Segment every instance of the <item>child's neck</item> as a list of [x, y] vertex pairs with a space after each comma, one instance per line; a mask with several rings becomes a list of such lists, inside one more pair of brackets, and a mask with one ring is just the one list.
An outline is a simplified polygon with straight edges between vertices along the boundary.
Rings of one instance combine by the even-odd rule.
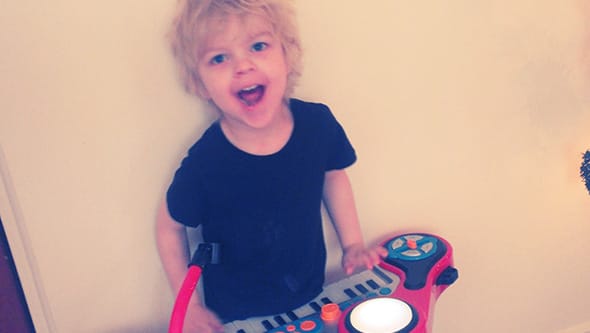
[[267, 126], [263, 128], [253, 128], [246, 126], [237, 125], [221, 117], [220, 124], [223, 132], [226, 138], [235, 146], [239, 149], [250, 154], [263, 156], [273, 154], [278, 152], [286, 145], [290, 138], [294, 127], [294, 121], [288, 105], [284, 105], [282, 111], [277, 113], [272, 122]]

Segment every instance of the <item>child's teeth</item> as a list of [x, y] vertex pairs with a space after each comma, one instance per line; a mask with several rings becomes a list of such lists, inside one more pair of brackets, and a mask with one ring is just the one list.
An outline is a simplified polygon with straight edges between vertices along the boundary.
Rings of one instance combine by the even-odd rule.
[[264, 94], [264, 86], [258, 85], [253, 85], [253, 86], [242, 89], [237, 95], [246, 105], [250, 106], [254, 105], [260, 101]]
[[257, 85], [252, 85], [254, 86], [248, 87], [243, 89], [242, 91], [247, 92], [251, 91], [257, 88]]

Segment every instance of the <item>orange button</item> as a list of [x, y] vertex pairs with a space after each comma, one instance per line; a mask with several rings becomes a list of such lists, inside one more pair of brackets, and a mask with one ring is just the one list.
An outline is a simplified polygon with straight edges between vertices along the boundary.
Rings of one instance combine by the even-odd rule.
[[321, 309], [321, 314], [320, 316], [322, 320], [327, 321], [333, 321], [339, 319], [340, 315], [341, 315], [341, 311], [338, 305], [334, 303], [328, 303], [330, 304], [323, 305]]
[[316, 327], [316, 323], [314, 321], [310, 320], [306, 320], [301, 323], [301, 330], [304, 331], [311, 331]]
[[416, 240], [412, 239], [407, 239], [407, 246], [411, 249], [415, 249], [417, 248], [417, 244]]

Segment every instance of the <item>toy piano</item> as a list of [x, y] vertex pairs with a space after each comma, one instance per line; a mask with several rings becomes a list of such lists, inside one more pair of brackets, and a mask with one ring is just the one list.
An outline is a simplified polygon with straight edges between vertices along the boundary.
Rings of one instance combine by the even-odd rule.
[[247, 320], [230, 322], [224, 325], [226, 333], [333, 333], [429, 333], [432, 329], [432, 317], [435, 303], [442, 292], [458, 278], [458, 272], [453, 266], [452, 247], [446, 240], [434, 235], [422, 233], [413, 233], [394, 236], [382, 244], [389, 253], [376, 268], [358, 273], [326, 286], [321, 294], [308, 304], [288, 312], [271, 316], [251, 318]]

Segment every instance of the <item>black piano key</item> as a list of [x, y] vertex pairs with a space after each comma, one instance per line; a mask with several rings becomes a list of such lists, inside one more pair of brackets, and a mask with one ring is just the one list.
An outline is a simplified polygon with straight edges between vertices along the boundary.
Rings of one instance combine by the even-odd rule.
[[286, 314], [289, 318], [292, 321], [294, 321], [300, 318], [293, 312], [291, 311], [287, 312]]
[[334, 303], [327, 297], [323, 297], [322, 299], [321, 297], [321, 301], [323, 304], [327, 304]]
[[369, 290], [367, 288], [360, 284], [358, 284], [354, 286], [356, 287], [355, 288], [360, 292], [362, 293], [360, 294], [364, 294], [368, 293]]
[[279, 326], [285, 325], [286, 323], [286, 321], [280, 316], [275, 316], [274, 319], [275, 321], [278, 325]]
[[308, 304], [317, 312], [321, 311], [321, 306], [317, 303], [314, 301]]
[[261, 322], [262, 324], [265, 328], [265, 329], [270, 330], [274, 328], [274, 327], [268, 320], [264, 320]]
[[237, 333], [246, 333], [246, 331], [242, 329], [241, 329], [236, 332]]
[[367, 285], [368, 285], [374, 290], [378, 289], [381, 287], [373, 280], [371, 279], [366, 281]]
[[354, 291], [349, 288], [345, 288], [347, 289], [344, 289], [345, 294], [351, 298], [353, 298], [357, 296], [357, 295]]
[[380, 270], [378, 268], [374, 268], [373, 271], [376, 275], [382, 279], [386, 284], [390, 284], [394, 281], [392, 279]]

